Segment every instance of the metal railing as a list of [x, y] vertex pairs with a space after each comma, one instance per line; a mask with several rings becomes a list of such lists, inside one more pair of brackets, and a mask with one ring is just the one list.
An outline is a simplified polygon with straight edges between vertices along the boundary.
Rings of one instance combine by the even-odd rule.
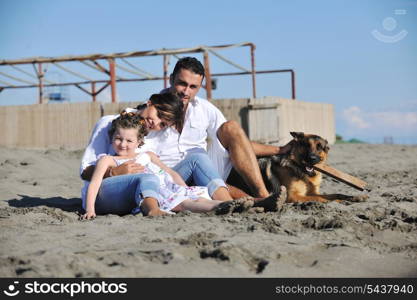
[[[18, 71], [38, 80], [38, 82], [32, 82], [1, 72], [0, 75], [24, 84], [14, 84], [0, 80], [0, 92], [6, 89], [31, 88], [39, 88], [39, 104], [44, 103], [44, 87], [69, 86], [75, 86], [92, 97], [92, 102], [96, 101], [96, 96], [107, 87], [111, 86], [111, 96], [112, 102], [116, 102], [116, 82], [126, 82], [160, 80], [164, 80], [164, 87], [166, 88], [168, 84], [168, 68], [170, 56], [178, 58], [177, 54], [203, 53], [203, 57], [205, 70], [205, 86], [207, 99], [212, 99], [212, 77], [250, 75], [252, 83], [252, 97], [256, 99], [256, 74], [277, 73], [287, 72], [291, 73], [291, 89], [292, 99], [296, 99], [295, 74], [293, 69], [255, 71], [255, 45], [246, 41], [245, 43], [211, 46], [200, 46], [191, 48], [171, 49], [166, 49], [106, 54], [95, 54], [79, 56], [45, 57], [40, 57], [11, 60], [0, 60], [0, 66], [9, 65]], [[163, 56], [163, 76], [155, 76], [141, 69], [126, 60], [127, 58], [144, 56]], [[218, 50], [235, 48], [238, 47], [250, 47], [250, 69], [247, 69], [231, 61], [217, 53]], [[45, 79], [45, 73], [42, 64], [49, 63], [64, 71], [85, 80], [74, 82], [64, 82], [56, 83]], [[61, 62], [72, 62], [77, 61], [110, 77], [108, 80], [95, 80], [72, 70], [59, 64]], [[212, 54], [229, 64], [243, 71], [241, 72], [217, 73], [211, 73], [210, 68], [210, 61], [209, 54]], [[138, 78], [121, 78], [116, 75], [116, 68], [119, 68], [128, 73], [135, 74]], [[35, 74], [35, 76], [17, 67], [16, 65], [25, 65], [32, 64]], [[108, 69], [102, 65], [101, 60], [106, 60], [108, 63]], [[124, 62], [128, 67], [116, 63], [116, 59]], [[81, 85], [88, 85], [92, 86], [89, 90]], [[104, 84], [101, 88], [97, 89], [96, 84]]]

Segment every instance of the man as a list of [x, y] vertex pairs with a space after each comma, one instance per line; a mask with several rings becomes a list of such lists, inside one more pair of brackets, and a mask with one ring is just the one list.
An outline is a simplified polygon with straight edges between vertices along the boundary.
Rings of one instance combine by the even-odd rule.
[[[204, 68], [198, 60], [192, 57], [185, 57], [178, 61], [170, 77], [170, 87], [160, 93], [168, 92], [177, 93], [184, 105], [184, 120], [182, 128], [169, 127], [155, 134], [150, 138], [151, 142], [146, 150], [155, 152], [164, 163], [175, 170], [178, 165], [190, 154], [207, 152], [212, 162], [222, 178], [226, 180], [233, 166], [252, 190], [253, 197], [264, 198], [270, 195], [266, 188], [255, 155], [262, 156], [273, 155], [287, 151], [288, 146], [280, 147], [259, 144], [249, 141], [245, 133], [238, 123], [234, 121], [227, 121], [219, 109], [206, 100], [196, 96], [202, 85], [205, 73]], [[141, 171], [141, 167], [131, 163], [128, 167], [122, 165], [111, 170], [111, 176], [136, 173]], [[222, 189], [224, 201], [242, 196], [239, 190], [231, 189]], [[89, 145], [94, 143], [93, 137]], [[209, 138], [210, 144], [206, 145]], [[82, 177], [85, 175], [82, 169]], [[189, 178], [183, 178], [187, 182]]]
[[[253, 196], [263, 198], [269, 195], [264, 183], [257, 161], [256, 156], [268, 156], [287, 152], [289, 146], [280, 147], [268, 145], [264, 145], [249, 141], [245, 133], [238, 123], [234, 121], [227, 121], [219, 109], [206, 100], [196, 96], [201, 86], [205, 75], [204, 68], [198, 60], [192, 57], [185, 57], [178, 61], [170, 77], [170, 92], [176, 92], [181, 98], [185, 107], [185, 118], [182, 132], [173, 135], [171, 146], [166, 145], [162, 151], [158, 153], [163, 161], [171, 159], [173, 163], [180, 160], [186, 151], [195, 147], [207, 149], [207, 136], [210, 140], [207, 151], [211, 159], [224, 180], [226, 180], [233, 166], [252, 190]], [[242, 195], [234, 194], [235, 198]]]

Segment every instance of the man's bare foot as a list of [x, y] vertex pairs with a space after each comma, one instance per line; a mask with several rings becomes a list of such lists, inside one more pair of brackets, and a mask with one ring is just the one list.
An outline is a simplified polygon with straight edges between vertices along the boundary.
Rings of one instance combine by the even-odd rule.
[[272, 212], [281, 211], [283, 207], [283, 206], [287, 199], [287, 191], [285, 186], [281, 186], [279, 194], [277, 193], [272, 194], [269, 196], [265, 198], [260, 198], [254, 199], [254, 207], [263, 207], [265, 212], [266, 211], [274, 211]]
[[234, 212], [243, 212], [247, 211], [251, 208], [252, 208], [254, 204], [253, 197], [249, 196], [245, 197], [223, 202], [218, 205], [215, 210], [216, 215], [230, 214]]

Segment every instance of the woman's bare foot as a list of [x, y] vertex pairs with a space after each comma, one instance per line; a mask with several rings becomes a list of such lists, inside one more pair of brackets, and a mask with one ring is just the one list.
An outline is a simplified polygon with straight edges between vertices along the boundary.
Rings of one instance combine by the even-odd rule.
[[281, 186], [279, 194], [277, 193], [272, 194], [269, 196], [265, 198], [258, 198], [254, 199], [254, 203], [253, 207], [260, 207], [264, 208], [264, 211], [274, 211], [272, 212], [281, 211], [283, 207], [283, 206], [287, 199], [287, 191], [285, 186]]

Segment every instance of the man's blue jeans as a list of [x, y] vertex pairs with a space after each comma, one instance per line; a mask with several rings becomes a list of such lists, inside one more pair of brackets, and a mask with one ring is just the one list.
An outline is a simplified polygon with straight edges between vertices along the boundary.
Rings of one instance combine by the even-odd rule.
[[97, 214], [119, 214], [119, 215], [131, 213], [132, 209], [138, 207], [143, 199], [147, 197], [152, 197], [158, 200], [158, 193], [160, 184], [159, 179], [156, 175], [150, 174], [136, 173], [138, 174], [132, 174], [109, 177], [103, 180], [98, 193], [95, 204], [95, 209]]
[[219, 187], [226, 187], [224, 180], [220, 176], [218, 172], [215, 168], [209, 157], [206, 152], [200, 151], [202, 152], [196, 152], [188, 153], [184, 159], [175, 166], [172, 169], [179, 173], [186, 183], [188, 185], [207, 186], [210, 197]]

